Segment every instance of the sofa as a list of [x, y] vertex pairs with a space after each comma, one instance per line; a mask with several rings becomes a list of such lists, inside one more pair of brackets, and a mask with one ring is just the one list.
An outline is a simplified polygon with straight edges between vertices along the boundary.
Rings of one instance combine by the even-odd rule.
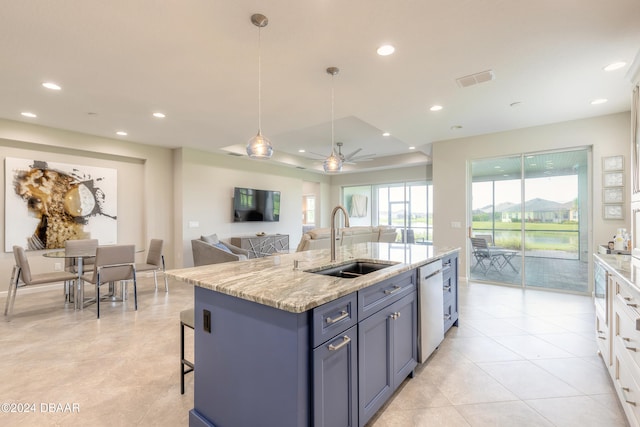
[[193, 254], [194, 266], [206, 265], [227, 262], [248, 260], [248, 251], [233, 245], [229, 243], [220, 241], [215, 233], [207, 236], [202, 236], [198, 239], [191, 240], [192, 250]]
[[[355, 226], [353, 227], [347, 227], [339, 229], [338, 233], [338, 245], [349, 245], [367, 242], [396, 242], [396, 231], [395, 227], [385, 226]], [[315, 228], [303, 234], [299, 244], [296, 250], [298, 252], [316, 249], [330, 249], [330, 228]]]

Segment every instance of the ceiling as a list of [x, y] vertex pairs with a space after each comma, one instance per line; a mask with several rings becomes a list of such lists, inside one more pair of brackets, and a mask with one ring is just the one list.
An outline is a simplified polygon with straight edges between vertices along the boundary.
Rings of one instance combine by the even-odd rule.
[[[376, 155], [374, 160], [345, 166], [345, 172], [430, 163], [431, 142], [628, 111], [632, 84], [626, 76], [640, 46], [640, 2], [636, 0], [583, 1], [457, 0], [358, 0], [254, 1], [64, 0], [3, 1], [0, 22], [0, 117], [112, 138], [166, 147], [187, 147], [214, 152], [245, 154], [244, 145], [258, 131], [258, 52], [261, 57], [261, 128], [274, 145], [273, 162], [321, 171], [321, 164], [311, 152], [328, 155], [331, 149], [332, 88], [335, 140], [343, 142], [346, 155], [361, 148], [359, 155]], [[491, 69], [495, 80], [461, 88], [455, 79]], [[258, 29], [249, 21], [253, 12], [267, 15], [270, 24], [260, 31], [261, 46], [258, 50]], [[376, 54], [376, 49], [387, 42], [395, 46], [395, 54], [383, 57]], [[603, 66], [623, 60], [627, 65], [615, 71], [603, 72]], [[57, 82], [63, 89], [55, 92], [40, 86], [45, 81]], [[341, 69], [334, 78], [324, 70], [331, 65]], [[20, 116], [23, 111], [37, 113], [37, 119]], [[609, 99], [605, 104], [590, 105], [597, 98]], [[157, 111], [167, 114], [163, 120], [151, 116]], [[444, 108], [433, 113], [429, 108], [437, 103]], [[117, 130], [126, 130], [128, 136], [116, 136]]]

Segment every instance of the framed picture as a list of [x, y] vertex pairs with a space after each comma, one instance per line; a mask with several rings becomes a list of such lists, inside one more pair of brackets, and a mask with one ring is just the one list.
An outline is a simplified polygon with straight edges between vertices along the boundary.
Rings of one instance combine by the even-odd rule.
[[603, 157], [603, 172], [614, 171], [624, 171], [624, 158], [621, 154], [617, 156]]
[[624, 187], [612, 187], [610, 188], [603, 188], [603, 203], [607, 204], [614, 203], [624, 203]]
[[607, 205], [603, 205], [603, 217], [606, 220], [619, 220], [624, 219], [624, 212], [622, 204], [611, 204]]
[[603, 174], [603, 187], [624, 187], [624, 172], [607, 172]]

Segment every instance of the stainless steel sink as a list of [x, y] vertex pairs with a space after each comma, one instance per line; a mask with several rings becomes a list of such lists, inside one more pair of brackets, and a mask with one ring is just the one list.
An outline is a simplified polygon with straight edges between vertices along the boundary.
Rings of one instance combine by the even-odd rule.
[[343, 278], [354, 278], [358, 277], [396, 265], [398, 263], [381, 263], [366, 261], [355, 261], [348, 263], [316, 270], [307, 270], [307, 272]]

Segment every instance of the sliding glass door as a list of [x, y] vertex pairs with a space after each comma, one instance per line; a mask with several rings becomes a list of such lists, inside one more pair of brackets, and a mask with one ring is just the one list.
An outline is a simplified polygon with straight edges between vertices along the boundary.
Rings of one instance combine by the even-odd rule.
[[525, 154], [515, 157], [478, 160], [472, 163], [472, 236], [485, 236], [489, 244], [486, 257], [478, 257], [479, 251], [470, 245], [471, 279], [582, 293], [588, 293], [588, 161], [589, 153], [587, 149], [535, 154]]

